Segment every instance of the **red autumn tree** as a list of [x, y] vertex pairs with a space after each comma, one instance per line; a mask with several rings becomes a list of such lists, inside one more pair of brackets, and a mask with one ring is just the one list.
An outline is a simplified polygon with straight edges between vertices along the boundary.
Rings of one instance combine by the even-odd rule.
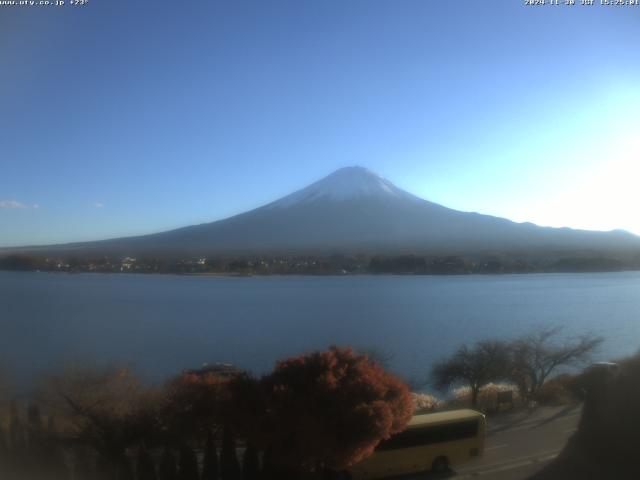
[[193, 436], [206, 438], [207, 434], [219, 424], [223, 405], [228, 402], [227, 384], [229, 380], [213, 372], [200, 372], [191, 371], [185, 372], [168, 383], [165, 389], [165, 399], [161, 415], [163, 424], [170, 437], [180, 438]]
[[278, 363], [273, 373], [264, 379], [266, 423], [269, 427], [267, 432], [261, 432], [276, 462], [294, 469], [313, 470], [325, 468], [341, 470], [369, 456], [380, 441], [404, 429], [413, 412], [413, 401], [408, 387], [399, 379], [368, 358], [349, 349], [333, 347], [327, 351], [314, 353], [285, 360]]

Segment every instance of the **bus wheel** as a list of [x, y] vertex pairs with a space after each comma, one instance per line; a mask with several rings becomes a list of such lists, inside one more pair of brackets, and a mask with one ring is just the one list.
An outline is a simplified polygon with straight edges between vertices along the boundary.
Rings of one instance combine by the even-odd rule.
[[434, 472], [441, 473], [446, 472], [449, 468], [449, 463], [447, 458], [443, 456], [436, 458], [433, 463], [432, 466], [431, 470]]

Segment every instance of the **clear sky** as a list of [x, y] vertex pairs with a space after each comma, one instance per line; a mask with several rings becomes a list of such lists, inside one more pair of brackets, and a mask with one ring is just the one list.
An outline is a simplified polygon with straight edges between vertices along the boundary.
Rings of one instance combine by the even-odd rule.
[[86, 6], [0, 6], [0, 245], [40, 244], [140, 234], [223, 218], [266, 203], [346, 165], [364, 165], [413, 193], [446, 206], [546, 225], [601, 229], [623, 228], [640, 234], [640, 6], [525, 6], [523, 1], [408, 1], [213, 1], [90, 0]]

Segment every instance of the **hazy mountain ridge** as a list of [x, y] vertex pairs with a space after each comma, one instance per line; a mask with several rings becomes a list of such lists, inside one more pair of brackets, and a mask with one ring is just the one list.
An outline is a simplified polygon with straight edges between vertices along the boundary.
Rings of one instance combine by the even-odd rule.
[[622, 231], [600, 232], [536, 226], [530, 223], [517, 223], [502, 218], [453, 210], [417, 197], [397, 187], [390, 182], [362, 167], [348, 167], [339, 170], [305, 188], [261, 207], [223, 220], [142, 236], [51, 246], [8, 249], [4, 251], [43, 252], [71, 252], [82, 255], [166, 255], [181, 256], [281, 254], [382, 253], [461, 253], [533, 251], [603, 251], [640, 249], [640, 237]]

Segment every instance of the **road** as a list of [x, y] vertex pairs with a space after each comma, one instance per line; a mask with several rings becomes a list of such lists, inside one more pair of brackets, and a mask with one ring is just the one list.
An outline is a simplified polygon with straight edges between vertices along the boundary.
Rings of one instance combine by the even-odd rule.
[[508, 414], [489, 420], [485, 452], [482, 458], [455, 468], [453, 474], [447, 477], [460, 480], [482, 477], [498, 480], [517, 480], [526, 479], [558, 455], [576, 428], [580, 417], [581, 410], [580, 406], [569, 406], [567, 407], [542, 407], [531, 413], [527, 412]]
[[541, 407], [532, 412], [505, 413], [488, 419], [488, 429], [484, 456], [455, 468], [445, 475], [432, 475], [428, 473], [410, 477], [410, 480], [433, 480], [437, 478], [461, 480], [484, 478], [488, 480], [525, 480], [557, 456], [577, 427], [581, 411], [581, 406], [569, 406], [565, 407]]

